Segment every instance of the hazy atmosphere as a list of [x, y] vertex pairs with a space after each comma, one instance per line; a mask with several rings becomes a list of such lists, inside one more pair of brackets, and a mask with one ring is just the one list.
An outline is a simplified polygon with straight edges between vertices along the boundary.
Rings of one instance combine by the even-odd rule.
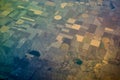
[[0, 0], [0, 80], [120, 80], [120, 0]]

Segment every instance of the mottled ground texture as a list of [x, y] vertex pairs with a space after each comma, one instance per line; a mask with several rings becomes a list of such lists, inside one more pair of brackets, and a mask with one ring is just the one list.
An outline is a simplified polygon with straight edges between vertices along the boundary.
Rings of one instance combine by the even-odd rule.
[[0, 80], [120, 80], [120, 0], [0, 0]]

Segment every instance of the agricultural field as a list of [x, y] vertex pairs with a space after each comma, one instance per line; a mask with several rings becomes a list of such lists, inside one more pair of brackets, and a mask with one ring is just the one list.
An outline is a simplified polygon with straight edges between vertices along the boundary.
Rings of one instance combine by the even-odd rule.
[[0, 80], [120, 80], [120, 75], [119, 77], [120, 71], [120, 0], [0, 0]]

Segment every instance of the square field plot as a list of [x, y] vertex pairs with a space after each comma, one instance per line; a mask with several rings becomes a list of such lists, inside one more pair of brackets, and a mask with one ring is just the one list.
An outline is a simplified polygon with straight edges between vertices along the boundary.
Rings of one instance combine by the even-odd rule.
[[76, 20], [72, 18], [70, 18], [66, 21], [69, 23], [74, 24]]
[[77, 40], [78, 42], [82, 42], [84, 38], [84, 37], [80, 35], [76, 35]]
[[99, 47], [100, 43], [100, 41], [99, 40], [95, 40], [93, 39], [90, 44], [91, 45], [97, 47]]

